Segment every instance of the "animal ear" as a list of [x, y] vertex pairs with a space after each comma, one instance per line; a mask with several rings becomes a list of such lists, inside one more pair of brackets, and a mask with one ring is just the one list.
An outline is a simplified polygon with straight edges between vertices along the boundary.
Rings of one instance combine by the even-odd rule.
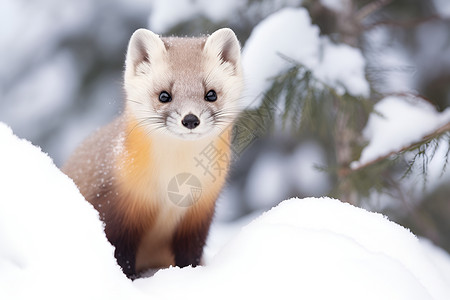
[[224, 62], [228, 62], [232, 64], [236, 67], [240, 60], [240, 45], [238, 40], [235, 34], [231, 29], [227, 28], [223, 28], [216, 31], [210, 36], [208, 37], [204, 46], [204, 50], [205, 52], [220, 58]]
[[143, 63], [147, 63], [147, 66], [151, 65], [154, 61], [160, 58], [162, 54], [166, 52], [165, 46], [163, 42], [160, 37], [151, 31], [146, 29], [137, 29], [133, 34], [130, 39], [128, 46], [126, 60], [126, 73], [135, 75], [138, 73], [143, 71], [143, 68], [139, 68]]

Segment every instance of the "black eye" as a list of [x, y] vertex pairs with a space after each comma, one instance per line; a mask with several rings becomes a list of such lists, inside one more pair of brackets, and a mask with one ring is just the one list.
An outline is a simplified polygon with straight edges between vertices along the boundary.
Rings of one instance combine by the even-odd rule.
[[211, 90], [207, 92], [205, 96], [205, 100], [211, 102], [213, 102], [217, 100], [217, 95], [215, 91], [213, 90]]
[[164, 91], [162, 91], [159, 96], [159, 101], [163, 103], [166, 103], [171, 101], [172, 100], [171, 96], [168, 92]]

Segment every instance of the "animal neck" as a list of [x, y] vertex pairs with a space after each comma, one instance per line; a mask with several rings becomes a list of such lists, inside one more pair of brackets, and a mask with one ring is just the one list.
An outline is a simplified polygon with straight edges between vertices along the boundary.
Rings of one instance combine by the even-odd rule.
[[119, 180], [124, 188], [137, 196], [146, 198], [150, 192], [152, 197], [163, 199], [167, 198], [167, 188], [170, 181], [176, 176], [183, 173], [191, 174], [198, 178], [207, 193], [208, 187], [213, 187], [214, 190], [223, 185], [228, 171], [230, 158], [229, 135], [231, 128], [224, 132], [219, 136], [209, 136], [196, 140], [184, 140], [161, 133], [148, 133], [143, 127], [137, 126], [137, 122], [134, 120], [127, 125], [127, 134], [124, 140], [124, 150], [118, 161], [118, 167], [121, 178]]

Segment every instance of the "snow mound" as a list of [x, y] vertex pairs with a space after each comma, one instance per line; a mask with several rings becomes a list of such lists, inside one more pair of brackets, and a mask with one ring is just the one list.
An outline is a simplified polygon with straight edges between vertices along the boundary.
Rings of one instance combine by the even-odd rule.
[[[113, 247], [108, 243], [96, 210], [83, 199], [73, 182], [56, 168], [50, 158], [28, 142], [17, 138], [7, 126], [0, 122], [0, 299], [31, 299], [43, 296], [47, 299], [143, 299], [143, 297], [155, 299], [337, 299], [425, 299], [450, 300], [448, 281], [450, 277], [450, 260], [447, 254], [429, 244], [422, 244], [407, 230], [379, 215], [327, 198], [290, 199], [284, 202], [245, 226], [202, 267], [170, 268], [158, 271], [153, 277], [140, 279], [132, 282], [123, 275], [113, 256]], [[213, 229], [211, 235], [220, 233]]]
[[365, 62], [364, 58], [359, 50], [343, 44], [333, 44], [325, 37], [320, 37], [320, 29], [311, 23], [310, 16], [305, 8], [284, 8], [265, 19], [254, 28], [243, 50], [242, 57], [242, 62], [245, 75], [247, 88], [245, 94], [246, 104], [252, 107], [257, 107], [261, 100], [261, 94], [267, 91], [270, 86], [270, 79], [293, 67], [292, 63], [281, 57], [280, 54], [301, 63], [311, 70], [316, 78], [336, 89], [338, 93], [343, 94], [347, 92], [355, 96], [362, 96], [367, 97], [369, 93], [369, 85], [365, 77]]
[[[287, 200], [260, 217], [247, 226], [213, 258], [208, 266], [193, 268], [173, 268], [160, 271], [152, 278], [136, 280], [135, 285], [144, 291], [150, 291], [164, 296], [168, 299], [350, 299], [443, 299], [450, 299], [450, 289], [441, 270], [437, 268], [417, 239], [406, 229], [386, 219], [381, 215], [368, 212], [333, 199], [317, 198]], [[450, 269], [445, 269], [446, 274], [450, 274]]]
[[107, 290], [109, 299], [125, 299], [138, 293], [122, 273], [113, 256], [113, 247], [107, 242], [101, 222], [96, 211], [81, 195], [73, 182], [56, 167], [50, 158], [28, 142], [15, 137], [10, 128], [0, 122], [0, 299], [32, 299], [44, 296], [48, 299], [103, 299]]
[[370, 115], [366, 126], [363, 132], [364, 138], [370, 142], [363, 150], [359, 161], [352, 163], [352, 167], [356, 168], [380, 157], [387, 155], [392, 152], [396, 152], [404, 147], [419, 141], [427, 135], [432, 133], [437, 129], [450, 122], [450, 108], [440, 113], [429, 103], [418, 98], [399, 96], [388, 96], [377, 103], [374, 108], [375, 112]]

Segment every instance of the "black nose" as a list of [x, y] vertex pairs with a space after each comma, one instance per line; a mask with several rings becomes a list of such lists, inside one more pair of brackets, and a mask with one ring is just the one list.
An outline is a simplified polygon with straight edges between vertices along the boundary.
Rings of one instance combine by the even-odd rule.
[[187, 127], [189, 129], [193, 129], [199, 125], [200, 123], [200, 119], [199, 121], [198, 117], [193, 114], [189, 114], [185, 116], [181, 122], [182, 122], [183, 126]]

